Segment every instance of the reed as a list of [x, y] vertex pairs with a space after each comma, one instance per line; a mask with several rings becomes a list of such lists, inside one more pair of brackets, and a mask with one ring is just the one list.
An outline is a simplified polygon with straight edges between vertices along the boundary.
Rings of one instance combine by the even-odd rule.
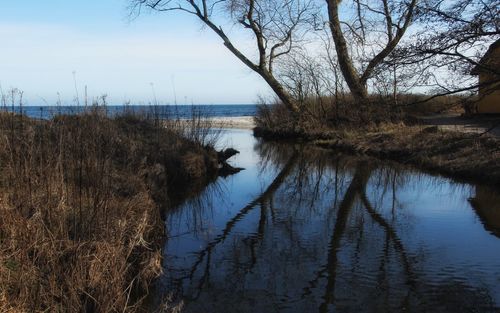
[[152, 280], [162, 273], [161, 250], [164, 227], [160, 211], [170, 208], [170, 199], [194, 185], [205, 182], [217, 172], [216, 152], [211, 146], [216, 140], [207, 129], [198, 129], [201, 116], [194, 117], [191, 123], [176, 128], [164, 126], [165, 119], [159, 114], [138, 114], [129, 112], [112, 118], [107, 117], [106, 106], [92, 106], [79, 114], [71, 116], [60, 115], [48, 120], [34, 120], [19, 114], [0, 112], [0, 253], [0, 312], [137, 312]]

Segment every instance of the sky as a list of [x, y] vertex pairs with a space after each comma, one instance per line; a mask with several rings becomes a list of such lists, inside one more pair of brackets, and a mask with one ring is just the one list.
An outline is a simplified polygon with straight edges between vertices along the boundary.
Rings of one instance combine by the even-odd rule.
[[[147, 13], [130, 20], [127, 0], [87, 0], [83, 1], [55, 0], [0, 0], [0, 82], [3, 92], [13, 88], [21, 89], [28, 105], [55, 104], [59, 94], [64, 104], [71, 104], [77, 93], [82, 100], [86, 85], [90, 99], [107, 93], [110, 104], [121, 104], [129, 100], [133, 104], [146, 104], [154, 99], [154, 94], [161, 103], [174, 103], [176, 98], [178, 104], [232, 104], [255, 103], [259, 96], [268, 96], [272, 93], [262, 80], [225, 49], [220, 39], [193, 17], [178, 13]], [[249, 39], [235, 32], [234, 39], [245, 47], [250, 45]]]

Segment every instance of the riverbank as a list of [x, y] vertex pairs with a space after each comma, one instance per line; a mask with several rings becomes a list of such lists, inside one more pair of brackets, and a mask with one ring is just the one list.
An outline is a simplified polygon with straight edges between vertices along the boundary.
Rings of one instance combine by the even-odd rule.
[[96, 110], [73, 116], [59, 116], [50, 120], [33, 120], [23, 116], [6, 113], [0, 113], [0, 214], [2, 218], [0, 225], [0, 312], [50, 311], [55, 312], [137, 312], [151, 281], [160, 275], [164, 234], [163, 212], [215, 179], [218, 174], [221, 158], [211, 145], [215, 139], [211, 135], [193, 128], [165, 128], [157, 120], [131, 115], [118, 116], [112, 119]]
[[319, 131], [296, 131], [258, 127], [254, 129], [255, 136], [270, 140], [281, 139], [293, 139], [302, 141], [328, 149], [341, 150], [356, 154], [363, 154], [383, 159], [389, 159], [405, 164], [409, 164], [421, 169], [441, 174], [453, 178], [500, 186], [500, 139], [488, 134], [482, 135], [442, 130], [435, 126], [409, 126], [402, 123], [398, 124], [388, 124], [365, 128], [333, 129], [323, 129]]

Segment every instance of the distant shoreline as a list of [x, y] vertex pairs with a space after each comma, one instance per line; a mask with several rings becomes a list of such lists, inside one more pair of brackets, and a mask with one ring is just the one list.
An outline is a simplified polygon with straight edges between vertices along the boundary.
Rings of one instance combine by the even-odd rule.
[[[225, 120], [231, 125], [235, 124], [226, 118], [235, 118], [246, 117], [251, 118], [257, 114], [258, 105], [166, 105], [152, 106], [140, 105], [118, 106], [108, 105], [106, 106], [87, 106], [16, 106], [12, 108], [11, 106], [0, 107], [0, 111], [20, 113], [32, 118], [39, 119], [50, 119], [57, 115], [74, 115], [90, 111], [96, 108], [103, 111], [107, 116], [112, 117], [130, 113], [139, 114], [143, 114], [157, 117], [161, 119], [188, 119], [199, 116], [204, 118], [215, 119], [220, 123]], [[243, 127], [250, 127], [248, 122], [238, 122], [237, 124]], [[224, 119], [219, 121], [219, 118]]]

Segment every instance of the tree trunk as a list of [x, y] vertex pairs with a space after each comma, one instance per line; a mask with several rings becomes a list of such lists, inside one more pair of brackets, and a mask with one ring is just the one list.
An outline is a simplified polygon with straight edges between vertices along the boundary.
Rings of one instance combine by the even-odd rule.
[[368, 97], [368, 93], [365, 85], [362, 83], [359, 75], [354, 67], [353, 63], [350, 56], [345, 38], [342, 32], [341, 26], [338, 14], [338, 0], [327, 0], [329, 18], [330, 22], [330, 27], [335, 45], [337, 53], [340, 69], [352, 94], [357, 101], [364, 103]]
[[300, 109], [296, 102], [288, 92], [283, 88], [282, 84], [278, 82], [274, 76], [266, 70], [261, 69], [256, 72], [261, 75], [276, 94], [278, 97], [287, 107], [294, 115], [298, 115], [300, 113]]
[[281, 83], [274, 77], [272, 73], [267, 70], [262, 62], [258, 65], [255, 64], [251, 61], [240, 51], [236, 48], [220, 27], [218, 27], [214, 24], [208, 19], [200, 15], [200, 19], [214, 31], [221, 38], [222, 38], [227, 49], [241, 61], [251, 69], [263, 77], [268, 84], [278, 97], [287, 107], [294, 115], [298, 116], [300, 113], [300, 109], [296, 102], [292, 97], [285, 89]]

